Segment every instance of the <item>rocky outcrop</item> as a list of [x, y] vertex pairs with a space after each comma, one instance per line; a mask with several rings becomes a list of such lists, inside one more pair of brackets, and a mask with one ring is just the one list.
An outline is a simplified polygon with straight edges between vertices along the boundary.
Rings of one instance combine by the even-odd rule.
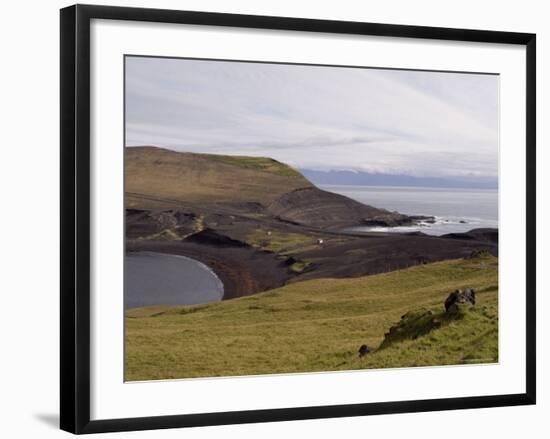
[[438, 329], [447, 322], [461, 318], [466, 308], [475, 305], [476, 301], [475, 296], [475, 290], [472, 288], [468, 288], [463, 291], [458, 289], [451, 293], [444, 302], [445, 312], [444, 314], [425, 309], [410, 311], [403, 315], [398, 323], [390, 327], [389, 331], [384, 334], [384, 339], [378, 349], [382, 349], [396, 342], [407, 340], [413, 340], [430, 332], [433, 330]]
[[307, 187], [288, 192], [280, 197], [268, 206], [268, 211], [273, 215], [281, 219], [292, 223], [316, 228], [337, 230], [347, 227], [372, 224], [389, 226], [398, 225], [403, 221], [410, 221], [408, 216], [363, 204], [342, 195], [322, 190], [315, 187]]
[[370, 353], [370, 351], [369, 347], [365, 344], [364, 344], [362, 345], [361, 345], [358, 351], [359, 356], [360, 358], [364, 356], [369, 353]]
[[498, 229], [494, 228], [478, 228], [462, 233], [452, 233], [446, 234], [441, 236], [441, 238], [450, 239], [465, 240], [469, 240], [481, 242], [485, 242], [493, 244], [498, 244]]
[[391, 344], [397, 342], [404, 340], [413, 340], [441, 326], [441, 322], [431, 310], [423, 309], [414, 311], [410, 311], [403, 315], [398, 323], [390, 327], [389, 331], [384, 335], [384, 339], [379, 349], [385, 348]]
[[237, 240], [233, 239], [229, 237], [219, 233], [211, 229], [207, 228], [199, 232], [192, 234], [185, 239], [186, 242], [196, 243], [206, 245], [218, 247], [250, 247], [247, 243]]
[[126, 209], [126, 218], [125, 229], [127, 238], [131, 239], [152, 237], [164, 231], [170, 231], [180, 237], [184, 237], [196, 231], [194, 226], [198, 216], [193, 213], [171, 209], [171, 210], [154, 211], [143, 209]]
[[387, 213], [375, 217], [364, 219], [362, 225], [368, 226], [383, 227], [389, 227], [406, 226], [413, 225], [419, 223], [434, 223], [436, 218], [429, 216], [409, 216], [401, 214], [394, 212]]
[[447, 298], [444, 303], [445, 309], [447, 314], [455, 314], [459, 311], [459, 307], [462, 305], [466, 306], [475, 305], [476, 301], [475, 296], [475, 290], [472, 288], [468, 288], [463, 291], [458, 289], [451, 293]]

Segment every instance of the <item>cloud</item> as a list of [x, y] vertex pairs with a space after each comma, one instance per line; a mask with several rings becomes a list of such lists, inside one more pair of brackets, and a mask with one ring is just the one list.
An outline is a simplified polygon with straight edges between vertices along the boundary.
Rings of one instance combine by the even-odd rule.
[[269, 156], [300, 168], [360, 170], [426, 176], [497, 175], [498, 149], [498, 76], [488, 75], [289, 65], [129, 57], [126, 61], [126, 142], [128, 146], [155, 145], [182, 151]]

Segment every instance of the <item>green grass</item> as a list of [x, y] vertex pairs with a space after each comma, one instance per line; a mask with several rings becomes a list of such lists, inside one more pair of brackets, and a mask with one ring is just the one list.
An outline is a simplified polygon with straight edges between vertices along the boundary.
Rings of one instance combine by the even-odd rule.
[[411, 367], [420, 366], [483, 363], [498, 362], [498, 321], [496, 299], [496, 292], [492, 293], [484, 296], [481, 304], [466, 310], [457, 318], [449, 318], [441, 311], [435, 313], [440, 325], [439, 329], [434, 329], [417, 338], [406, 338], [397, 342], [384, 343], [380, 350], [371, 357], [365, 358], [363, 367], [375, 367], [380, 368], [400, 366], [406, 366]]
[[172, 208], [180, 203], [243, 202], [252, 202], [268, 205], [282, 195], [294, 190], [313, 186], [310, 182], [297, 171], [284, 164], [268, 158], [260, 157], [229, 156], [191, 153], [181, 153], [153, 147], [125, 147], [125, 186], [128, 206], [151, 209]]
[[180, 240], [183, 238], [173, 231], [169, 229], [166, 229], [142, 239], [156, 240], [167, 241]]
[[301, 273], [311, 265], [311, 262], [307, 261], [299, 260], [291, 265], [290, 268], [294, 273]]
[[193, 231], [196, 233], [201, 232], [204, 228], [204, 215], [201, 214], [194, 218], [193, 223]]
[[270, 235], [267, 230], [257, 229], [250, 233], [246, 236], [245, 241], [252, 246], [276, 253], [285, 254], [296, 248], [301, 249], [316, 242], [316, 239], [310, 236], [298, 233], [286, 233], [272, 230]]
[[243, 168], [258, 170], [286, 177], [303, 177], [302, 174], [290, 167], [273, 159], [265, 157], [237, 156], [209, 154], [205, 156], [211, 159]]
[[[127, 312], [125, 374], [127, 380], [143, 380], [214, 376], [227, 376], [398, 367], [494, 362], [498, 360], [498, 259], [483, 254], [480, 258], [440, 262], [373, 276], [347, 279], [320, 279], [295, 283], [257, 295], [216, 303], [191, 307], [159, 307], [136, 309]], [[412, 325], [399, 340], [387, 341], [382, 349], [376, 350], [384, 340], [384, 334], [408, 312], [423, 309], [432, 311], [435, 319], [443, 323], [419, 332], [417, 325]], [[452, 290], [473, 287], [477, 292], [477, 304], [457, 319], [444, 319], [443, 301]], [[357, 350], [364, 342], [374, 351], [360, 359]]]

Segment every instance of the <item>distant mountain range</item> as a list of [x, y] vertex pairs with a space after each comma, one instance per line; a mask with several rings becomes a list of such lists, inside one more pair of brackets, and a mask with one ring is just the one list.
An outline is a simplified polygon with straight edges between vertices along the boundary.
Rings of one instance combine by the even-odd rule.
[[418, 187], [454, 188], [477, 189], [498, 189], [498, 177], [419, 177], [407, 175], [362, 172], [360, 171], [322, 171], [307, 169], [299, 169], [300, 172], [313, 183], [317, 185], [353, 185], [376, 186], [395, 186]]

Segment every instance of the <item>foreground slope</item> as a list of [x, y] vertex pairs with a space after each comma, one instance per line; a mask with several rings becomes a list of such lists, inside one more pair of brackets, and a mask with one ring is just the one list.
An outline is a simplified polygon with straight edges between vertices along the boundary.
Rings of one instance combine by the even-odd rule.
[[[257, 295], [213, 304], [185, 307], [158, 307], [129, 310], [126, 316], [126, 364], [125, 375], [127, 380], [142, 380], [208, 376], [241, 375], [358, 369], [363, 368], [398, 367], [485, 362], [493, 362], [498, 360], [498, 260], [488, 254], [477, 257], [433, 263], [378, 275], [348, 279], [319, 279], [295, 283]], [[405, 340], [369, 354], [361, 360], [357, 355], [357, 348], [365, 343], [374, 348], [381, 344], [385, 332], [407, 312], [425, 308], [441, 314], [445, 298], [453, 289], [471, 287], [477, 290], [477, 304], [466, 316], [415, 339]]]

